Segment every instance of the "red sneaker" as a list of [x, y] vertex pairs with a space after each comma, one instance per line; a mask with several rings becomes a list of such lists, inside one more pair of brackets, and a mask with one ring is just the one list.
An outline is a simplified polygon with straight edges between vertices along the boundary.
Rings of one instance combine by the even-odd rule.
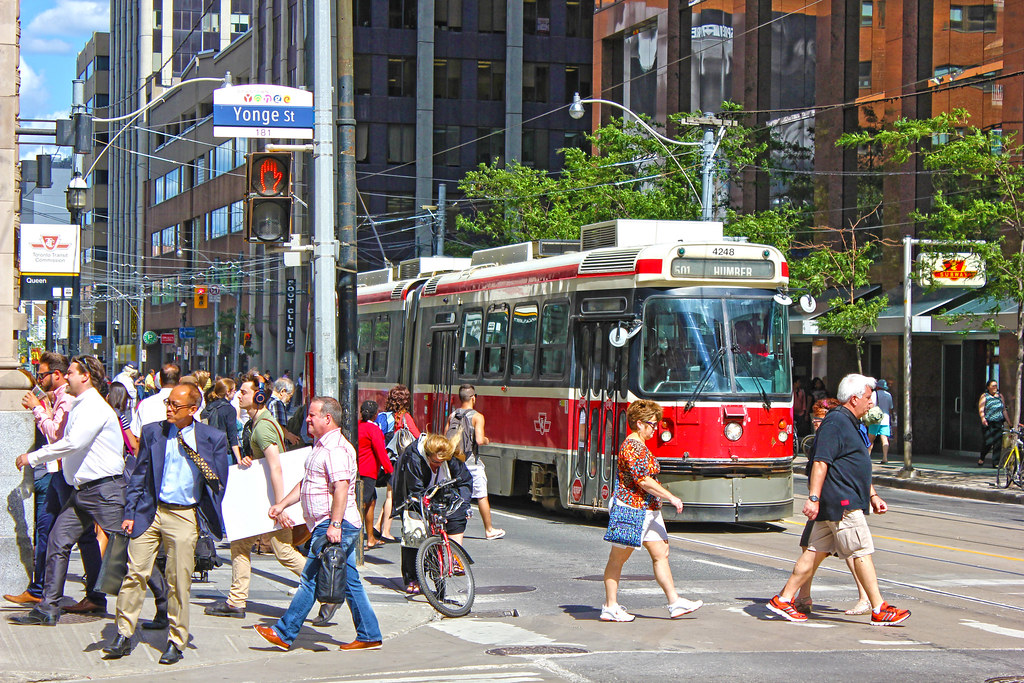
[[872, 612], [871, 625], [892, 626], [899, 624], [906, 620], [911, 614], [910, 610], [899, 609], [884, 602], [878, 612]]
[[797, 611], [791, 602], [784, 602], [776, 594], [767, 604], [767, 608], [773, 612], [792, 622], [803, 622], [808, 619], [807, 615]]

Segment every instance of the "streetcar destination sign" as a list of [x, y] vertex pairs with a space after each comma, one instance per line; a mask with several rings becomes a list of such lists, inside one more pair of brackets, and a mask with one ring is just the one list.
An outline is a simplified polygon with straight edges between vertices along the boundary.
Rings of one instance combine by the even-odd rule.
[[214, 136], [223, 137], [309, 139], [313, 137], [314, 114], [312, 93], [301, 89], [273, 85], [251, 84], [219, 88], [213, 91], [213, 114]]
[[671, 264], [671, 276], [682, 278], [739, 279], [749, 279], [764, 280], [774, 278], [775, 264], [771, 261], [759, 260], [726, 259], [704, 258], [675, 258]]

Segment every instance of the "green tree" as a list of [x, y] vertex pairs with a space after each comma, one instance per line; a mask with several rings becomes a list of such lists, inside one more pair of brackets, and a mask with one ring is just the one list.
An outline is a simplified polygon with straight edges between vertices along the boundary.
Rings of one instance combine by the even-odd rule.
[[[1011, 301], [1016, 309], [1015, 326], [1016, 352], [1012, 391], [1014, 425], [1020, 421], [1022, 369], [1024, 365], [1024, 168], [1021, 164], [1023, 149], [1013, 138], [993, 129], [982, 130], [969, 125], [969, 115], [964, 109], [923, 120], [900, 119], [884, 130], [844, 136], [841, 142], [851, 145], [877, 143], [886, 151], [889, 163], [899, 165], [919, 155], [926, 170], [931, 171], [935, 191], [930, 209], [913, 213], [914, 219], [920, 221], [924, 236], [951, 244], [940, 251], [964, 250], [977, 252], [984, 260], [987, 280], [982, 296], [990, 306], [981, 313], [960, 317], [994, 331], [1000, 330], [997, 318], [1003, 303]], [[967, 240], [984, 240], [984, 244], [967, 244]]]

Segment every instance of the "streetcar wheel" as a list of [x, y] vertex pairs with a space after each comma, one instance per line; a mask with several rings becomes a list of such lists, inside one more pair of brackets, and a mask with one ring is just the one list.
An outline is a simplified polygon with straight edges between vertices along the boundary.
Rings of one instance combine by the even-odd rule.
[[416, 570], [422, 594], [437, 611], [448, 617], [460, 617], [469, 613], [475, 596], [475, 583], [468, 556], [457, 544], [451, 543], [446, 546], [441, 538], [436, 536], [427, 539], [420, 547], [417, 553]]

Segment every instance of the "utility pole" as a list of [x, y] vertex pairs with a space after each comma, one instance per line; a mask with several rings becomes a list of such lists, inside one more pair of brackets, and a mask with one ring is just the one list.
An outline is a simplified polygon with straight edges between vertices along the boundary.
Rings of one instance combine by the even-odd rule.
[[233, 352], [231, 366], [230, 364], [232, 375], [237, 375], [239, 372], [239, 359], [241, 348], [241, 298], [243, 274], [241, 268], [243, 253], [239, 252], [239, 257], [238, 265], [239, 273], [237, 289], [233, 293], [236, 299], [235, 306], [235, 316], [234, 337], [232, 346]]
[[[213, 281], [218, 287], [218, 293], [213, 302], [213, 338], [212, 342], [213, 348], [211, 368], [212, 375], [215, 379], [219, 374], [219, 356], [221, 340], [221, 334], [219, 324], [219, 310], [220, 302], [219, 275], [220, 271], [219, 260], [219, 256], [215, 260]], [[209, 287], [207, 291], [209, 295]]]
[[712, 116], [703, 116], [684, 119], [679, 122], [683, 125], [698, 125], [703, 127], [703, 137], [701, 145], [702, 153], [702, 190], [701, 194], [702, 212], [702, 221], [714, 221], [713, 205], [714, 201], [715, 170], [716, 154], [727, 128], [737, 126], [737, 121], [723, 119]]
[[[84, 85], [84, 79], [73, 79], [72, 118], [75, 123], [76, 146], [73, 156], [73, 167], [76, 175], [81, 176], [83, 161], [83, 156], [77, 152], [79, 148], [85, 148], [85, 140], [79, 140], [87, 134], [91, 139], [91, 121], [85, 116]], [[81, 274], [76, 277], [68, 310], [68, 348], [69, 356], [77, 355], [80, 351], [80, 338]], [[72, 222], [78, 224], [78, 234], [79, 249], [81, 248], [82, 218], [81, 212], [72, 212]], [[92, 147], [90, 138], [88, 146]]]
[[444, 252], [446, 221], [446, 184], [442, 182], [438, 188], [438, 200], [436, 222], [435, 247], [435, 254], [438, 256], [443, 256]]
[[339, 384], [336, 334], [337, 330], [334, 289], [337, 266], [336, 260], [337, 244], [334, 233], [334, 128], [332, 123], [334, 82], [331, 0], [315, 0], [313, 28], [315, 52], [313, 64], [314, 106], [314, 211], [313, 271], [314, 275], [314, 309], [315, 331], [318, 340], [317, 369], [314, 383], [316, 395], [337, 397]]
[[[355, 224], [356, 183], [355, 168], [355, 134], [352, 0], [338, 0], [337, 6], [338, 121], [339, 131], [338, 205], [339, 209], [338, 238], [341, 247], [337, 291], [337, 304], [339, 312], [339, 323], [337, 331], [340, 389], [339, 400], [343, 408], [344, 422], [343, 431], [352, 443], [357, 443], [357, 382], [356, 377], [357, 359], [356, 355], [357, 325], [356, 286], [357, 258]], [[325, 62], [318, 62], [319, 68]]]

